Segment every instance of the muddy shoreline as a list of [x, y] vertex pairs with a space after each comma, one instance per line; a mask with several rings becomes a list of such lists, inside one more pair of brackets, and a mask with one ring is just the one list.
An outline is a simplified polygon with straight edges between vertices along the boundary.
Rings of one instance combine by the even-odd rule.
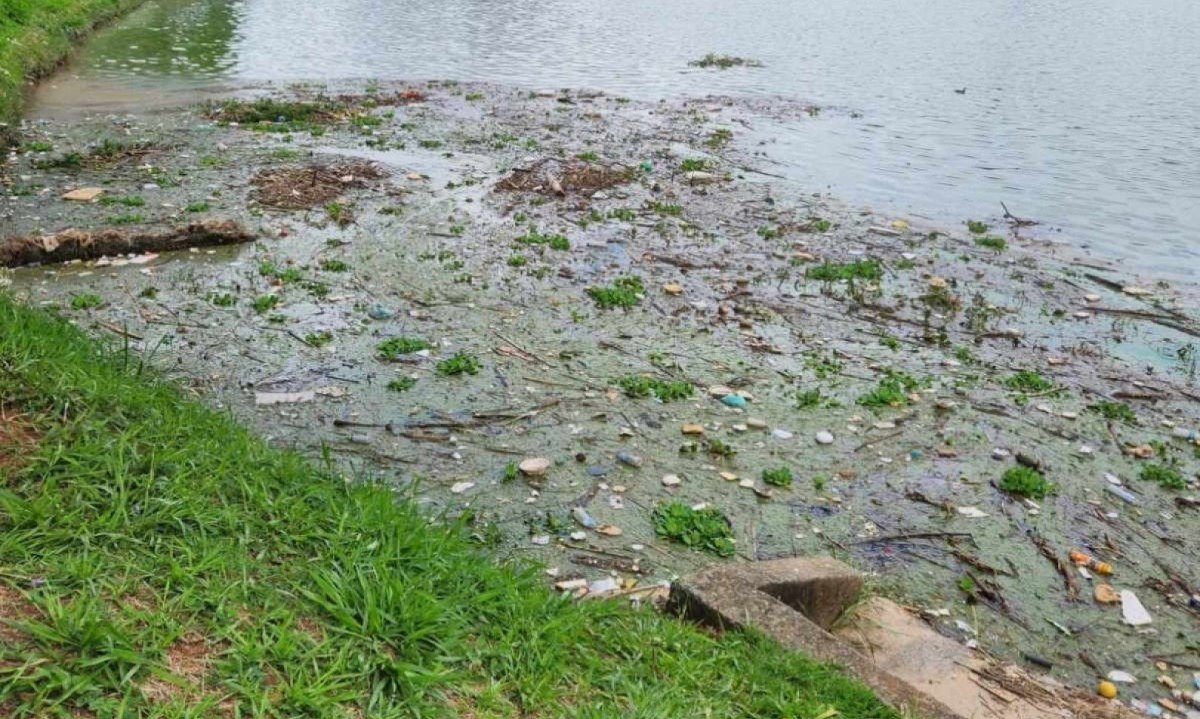
[[[13, 292], [31, 303], [57, 307], [80, 325], [141, 352], [152, 364], [278, 443], [336, 464], [349, 478], [375, 476], [415, 495], [432, 513], [469, 514], [475, 535], [490, 552], [544, 561], [555, 580], [615, 575], [621, 586], [660, 580], [715, 562], [830, 553], [871, 574], [875, 590], [903, 600], [944, 633], [1008, 660], [1050, 664], [1055, 678], [1084, 685], [1115, 669], [1141, 678], [1121, 698], [1165, 697], [1153, 658], [1174, 656], [1176, 682], [1189, 684], [1195, 572], [1197, 447], [1180, 434], [1200, 428], [1200, 388], [1195, 385], [1198, 289], [1125, 276], [1121, 268], [1038, 238], [1037, 228], [996, 216], [983, 234], [876, 215], [775, 178], [761, 148], [738, 141], [757, 122], [805, 115], [805, 106], [782, 101], [715, 98], [647, 104], [599, 94], [449, 83], [297, 90], [303, 100], [345, 95], [323, 120], [238, 122], [195, 106], [32, 126], [4, 169], [3, 237], [217, 219], [236, 220], [258, 236], [252, 245], [21, 269], [10, 274]], [[737, 558], [722, 560], [656, 537], [652, 510], [672, 498], [720, 509], [733, 527]], [[353, 162], [373, 163], [376, 177], [343, 176], [346, 186], [306, 208], [285, 209], [262, 189], [272, 174]], [[1093, 599], [1100, 582], [1135, 592], [1154, 618], [1149, 628], [1123, 624], [1120, 608]], [[1019, 456], [1058, 489], [1043, 498], [1025, 500], [1000, 486]], [[693, 395], [667, 402], [629, 391], [631, 375], [687, 384]], [[602, 309], [594, 291], [632, 276], [642, 284], [629, 308]], [[398, 337], [424, 340], [430, 348], [384, 358], [379, 345]], [[1071, 564], [1072, 548], [1114, 565], [1108, 579]], [[1186, 486], [1175, 490], [1140, 478], [1150, 464], [1175, 471]], [[476, 374], [445, 375], [438, 364], [460, 353], [479, 360]], [[534, 456], [552, 461], [543, 478], [522, 476], [509, 466]], [[105, 191], [93, 202], [64, 202], [63, 193], [84, 186]], [[762, 472], [787, 467], [791, 486], [770, 486]]]

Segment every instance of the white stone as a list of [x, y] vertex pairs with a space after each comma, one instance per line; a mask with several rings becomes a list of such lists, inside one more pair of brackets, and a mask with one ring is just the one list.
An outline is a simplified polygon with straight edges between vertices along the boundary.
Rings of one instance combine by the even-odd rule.
[[518, 466], [519, 470], [527, 476], [536, 477], [542, 477], [551, 465], [550, 459], [539, 457], [523, 459]]
[[820, 444], [826, 445], [834, 443], [834, 437], [832, 433], [828, 431], [818, 431], [815, 436], [815, 441]]

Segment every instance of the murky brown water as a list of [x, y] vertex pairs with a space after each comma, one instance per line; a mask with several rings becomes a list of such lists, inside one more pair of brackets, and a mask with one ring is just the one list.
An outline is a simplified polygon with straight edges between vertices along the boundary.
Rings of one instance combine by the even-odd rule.
[[[805, 191], [828, 188], [844, 200], [951, 222], [997, 215], [1003, 200], [1017, 214], [1039, 218], [1059, 228], [1048, 236], [1123, 259], [1148, 275], [1195, 279], [1200, 269], [1196, 227], [1200, 227], [1200, 69], [1200, 6], [1181, 0], [1114, 2], [1055, 0], [1033, 4], [930, 0], [901, 3], [873, 0], [853, 3], [691, 0], [586, 2], [580, 0], [492, 3], [458, 0], [434, 3], [352, 0], [299, 3], [282, 0], [154, 0], [94, 41], [67, 76], [44, 94], [38, 113], [82, 105], [108, 107], [138, 89], [137, 102], [232, 82], [429, 77], [495, 81], [527, 86], [595, 87], [648, 99], [715, 92], [799, 97], [824, 106], [819, 117], [755, 127], [768, 156]], [[687, 62], [711, 51], [755, 57], [765, 68], [707, 72], [687, 67]]]

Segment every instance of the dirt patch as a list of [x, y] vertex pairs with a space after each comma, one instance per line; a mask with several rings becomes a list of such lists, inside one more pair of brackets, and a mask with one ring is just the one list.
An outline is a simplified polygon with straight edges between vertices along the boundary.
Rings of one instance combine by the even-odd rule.
[[221, 647], [208, 641], [204, 636], [196, 632], [187, 632], [165, 649], [163, 663], [177, 681], [157, 676], [150, 676], [140, 684], [140, 688], [148, 700], [155, 702], [167, 702], [205, 692], [206, 675], [214, 657], [221, 651]]
[[[0, 584], [0, 641], [7, 643], [23, 643], [27, 638], [25, 633], [9, 625], [9, 622], [21, 621], [38, 616], [38, 609], [24, 598], [22, 593], [11, 587]], [[0, 464], [0, 470], [4, 466]]]
[[273, 208], [294, 210], [314, 208], [333, 201], [348, 189], [366, 187], [369, 180], [377, 180], [387, 176], [387, 172], [374, 163], [363, 161], [353, 161], [331, 165], [316, 165], [260, 171], [251, 181], [255, 189], [251, 196], [260, 203]]
[[496, 191], [539, 192], [546, 195], [588, 194], [629, 182], [633, 179], [633, 169], [625, 166], [611, 166], [582, 162], [562, 163], [552, 160], [542, 160], [527, 168], [517, 169], [496, 184]]
[[48, 235], [16, 237], [0, 242], [0, 267], [18, 267], [27, 265], [98, 259], [136, 253], [160, 252], [182, 250], [192, 247], [225, 245], [243, 243], [254, 239], [254, 235], [241, 224], [231, 220], [213, 219], [170, 227], [146, 227], [92, 230], [70, 229]]
[[40, 435], [34, 428], [32, 424], [17, 415], [9, 413], [0, 406], [0, 473], [11, 473], [17, 471], [25, 462], [37, 443]]

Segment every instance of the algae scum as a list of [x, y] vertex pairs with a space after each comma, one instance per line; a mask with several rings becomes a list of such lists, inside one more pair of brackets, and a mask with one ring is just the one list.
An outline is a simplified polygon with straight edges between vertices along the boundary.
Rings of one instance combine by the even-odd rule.
[[[1153, 657], [1189, 665], [1195, 587], [1197, 446], [1187, 432], [1200, 426], [1196, 365], [1195, 289], [1138, 283], [1115, 268], [1030, 238], [1031, 226], [1016, 217], [983, 219], [948, 232], [848, 209], [771, 176], [769, 162], [738, 138], [756, 123], [808, 117], [802, 105], [716, 98], [649, 105], [601, 95], [434, 83], [426, 86], [323, 91], [32, 129], [6, 171], [5, 236], [34, 236], [61, 230], [235, 220], [257, 235], [253, 244], [21, 269], [12, 276], [14, 291], [133, 351], [273, 440], [342, 468], [348, 480], [377, 476], [416, 497], [430, 512], [468, 517], [475, 540], [497, 555], [536, 558], [556, 580], [615, 576], [617, 589], [636, 589], [713, 562], [831, 553], [872, 574], [876, 589], [901, 597], [944, 632], [1004, 658], [1052, 664], [1054, 675], [1084, 683], [1115, 668], [1150, 676]], [[1147, 627], [1126, 626], [1119, 608], [1093, 600], [1100, 582], [1136, 592], [1154, 619]], [[105, 190], [91, 203], [59, 199], [81, 186]], [[1158, 690], [1143, 683], [1131, 695], [1152, 698]]]

